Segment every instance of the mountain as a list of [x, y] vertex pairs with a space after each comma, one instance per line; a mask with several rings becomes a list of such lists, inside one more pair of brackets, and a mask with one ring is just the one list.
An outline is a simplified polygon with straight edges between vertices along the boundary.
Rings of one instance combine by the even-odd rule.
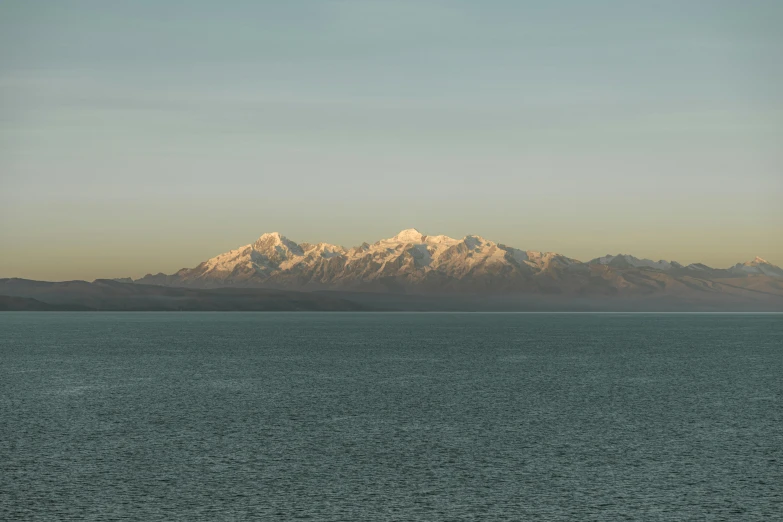
[[679, 263], [663, 260], [655, 261], [648, 259], [640, 259], [630, 255], [621, 254], [615, 255], [607, 254], [606, 256], [594, 259], [588, 264], [595, 264], [606, 265], [617, 268], [639, 268], [644, 267], [662, 270], [667, 270], [673, 267], [680, 267]]
[[75, 304], [52, 304], [30, 298], [13, 296], [0, 295], [0, 311], [82, 311], [89, 310], [89, 308]]
[[779, 278], [783, 278], [783, 269], [774, 265], [759, 257], [756, 256], [754, 260], [743, 263], [739, 263], [728, 270], [731, 272], [738, 275], [762, 275]]
[[172, 275], [148, 275], [136, 282], [171, 286], [216, 287], [261, 287], [315, 290], [326, 289], [427, 293], [432, 292], [558, 292], [559, 272], [573, 265], [588, 269], [577, 261], [558, 254], [519, 250], [473, 235], [457, 240], [444, 235], [428, 236], [409, 228], [390, 238], [348, 249], [326, 243], [298, 244], [276, 232], [264, 234], [255, 242], [212, 258], [191, 269], [183, 269]]
[[565, 299], [604, 297], [674, 299], [691, 302], [731, 301], [770, 302], [775, 309], [783, 303], [783, 270], [759, 258], [727, 269], [717, 269], [701, 264], [684, 265], [675, 261], [641, 259], [627, 254], [609, 255], [584, 262], [556, 253], [517, 249], [473, 234], [457, 239], [442, 235], [425, 235], [415, 229], [407, 229], [390, 238], [349, 248], [326, 243], [297, 243], [276, 232], [263, 234], [254, 242], [209, 259], [193, 268], [184, 268], [173, 274], [147, 275], [134, 283], [190, 288], [263, 288], [308, 291], [370, 292], [376, 294], [503, 296], [555, 296]]

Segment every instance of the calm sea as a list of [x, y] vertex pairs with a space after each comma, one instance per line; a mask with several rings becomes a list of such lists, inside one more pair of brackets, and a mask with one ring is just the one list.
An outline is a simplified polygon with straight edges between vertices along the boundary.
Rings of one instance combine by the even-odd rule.
[[770, 520], [783, 518], [783, 315], [616, 314], [142, 313], [0, 313], [0, 519], [5, 520], [374, 520]]

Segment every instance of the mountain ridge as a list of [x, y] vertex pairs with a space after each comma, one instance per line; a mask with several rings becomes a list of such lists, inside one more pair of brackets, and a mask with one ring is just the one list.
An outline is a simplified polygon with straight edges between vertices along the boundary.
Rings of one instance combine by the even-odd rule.
[[92, 282], [82, 281], [45, 282], [16, 278], [0, 279], [0, 311], [362, 311], [371, 309], [364, 305], [335, 295], [256, 288], [217, 288], [211, 289], [168, 287], [98, 279]]
[[410, 227], [391, 237], [349, 248], [327, 243], [297, 243], [278, 232], [264, 233], [256, 241], [213, 257], [192, 268], [184, 268], [172, 274], [149, 274], [132, 282], [165, 286], [201, 288], [237, 287], [242, 288], [269, 288], [302, 291], [341, 291], [431, 295], [553, 295], [572, 298], [598, 296], [638, 297], [669, 296], [700, 299], [710, 295], [770, 296], [783, 299], [783, 270], [759, 257], [724, 269], [697, 263], [685, 265], [673, 260], [650, 260], [626, 254], [607, 255], [584, 262], [558, 253], [524, 250], [492, 241], [477, 235], [467, 235], [460, 239], [442, 235], [428, 235]]

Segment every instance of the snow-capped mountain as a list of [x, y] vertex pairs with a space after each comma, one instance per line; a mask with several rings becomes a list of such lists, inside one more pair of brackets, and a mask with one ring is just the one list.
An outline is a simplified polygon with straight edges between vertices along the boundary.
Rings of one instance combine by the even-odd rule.
[[183, 269], [172, 275], [148, 275], [136, 282], [183, 286], [213, 287], [220, 286], [257, 286], [324, 289], [402, 290], [417, 287], [426, 290], [447, 290], [497, 288], [509, 283], [514, 287], [535, 287], [534, 275], [567, 268], [579, 262], [557, 254], [518, 250], [472, 235], [457, 239], [442, 235], [425, 235], [414, 229], [407, 229], [390, 238], [348, 249], [326, 243], [298, 244], [276, 232], [264, 234], [255, 242], [212, 258], [191, 269]]
[[721, 270], [698, 264], [685, 266], [673, 261], [654, 261], [621, 254], [604, 256], [585, 263], [556, 253], [521, 250], [474, 235], [457, 239], [442, 235], [425, 235], [415, 229], [407, 229], [390, 238], [349, 248], [325, 243], [297, 243], [276, 232], [264, 234], [254, 242], [214, 257], [190, 269], [183, 269], [171, 275], [148, 275], [135, 282], [170, 286], [217, 287], [262, 287], [304, 290], [343, 290], [420, 293], [480, 293], [503, 294], [530, 293], [576, 295], [615, 295], [688, 293], [696, 290], [708, 292], [735, 292], [760, 283], [747, 284], [754, 277], [774, 280], [773, 291], [783, 293], [783, 270], [760, 259]]
[[757, 256], [754, 260], [743, 263], [739, 263], [730, 269], [731, 272], [740, 275], [764, 275], [772, 277], [783, 278], [783, 269], [772, 264]]

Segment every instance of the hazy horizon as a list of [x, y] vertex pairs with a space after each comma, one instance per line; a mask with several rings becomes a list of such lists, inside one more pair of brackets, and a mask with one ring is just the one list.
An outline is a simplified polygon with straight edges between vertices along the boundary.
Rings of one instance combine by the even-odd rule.
[[669, 1], [633, 5], [607, 1], [511, 2], [340, 0], [289, 2], [177, 3], [141, 0], [130, 5], [82, 0], [69, 2], [8, 0], [0, 8], [0, 277], [64, 280], [170, 273], [250, 242], [265, 232], [278, 231], [297, 242], [330, 242], [348, 247], [389, 237], [406, 228], [460, 238], [470, 233], [526, 250], [553, 251], [584, 261], [609, 253], [726, 267], [758, 257], [783, 266], [783, 32], [783, 2]]

